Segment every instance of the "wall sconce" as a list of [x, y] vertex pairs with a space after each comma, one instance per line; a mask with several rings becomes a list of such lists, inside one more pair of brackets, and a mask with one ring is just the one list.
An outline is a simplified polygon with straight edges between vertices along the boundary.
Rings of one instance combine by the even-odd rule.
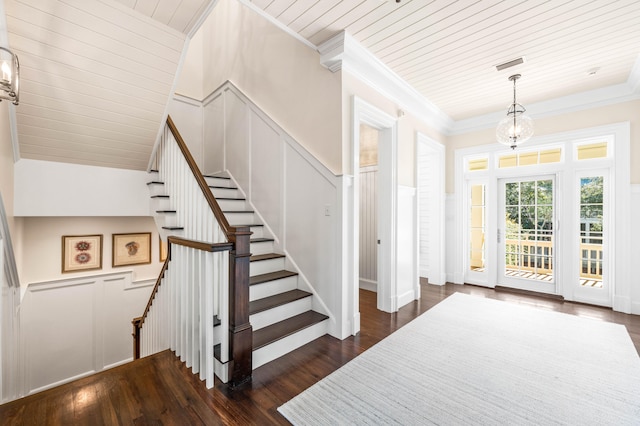
[[3, 99], [11, 101], [14, 105], [18, 105], [19, 101], [19, 63], [17, 55], [6, 48], [0, 46], [0, 101]]

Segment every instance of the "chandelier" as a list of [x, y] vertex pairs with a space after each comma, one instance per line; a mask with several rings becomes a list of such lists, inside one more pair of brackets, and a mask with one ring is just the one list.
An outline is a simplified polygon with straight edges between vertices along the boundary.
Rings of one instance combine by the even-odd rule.
[[513, 101], [507, 111], [507, 116], [499, 122], [496, 131], [497, 141], [514, 149], [519, 145], [527, 141], [533, 135], [534, 129], [533, 120], [528, 116], [524, 114], [526, 111], [524, 107], [516, 101], [516, 82], [522, 75], [516, 74], [509, 77], [509, 81], [513, 81]]
[[11, 101], [13, 104], [18, 105], [19, 99], [19, 63], [17, 55], [16, 55], [8, 49], [0, 46], [0, 101], [3, 99]]

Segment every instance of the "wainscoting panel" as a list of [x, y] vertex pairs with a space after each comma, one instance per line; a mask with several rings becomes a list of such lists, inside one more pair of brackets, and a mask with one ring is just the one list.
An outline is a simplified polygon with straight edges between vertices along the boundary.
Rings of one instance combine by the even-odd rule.
[[[247, 105], [237, 94], [230, 90], [225, 90], [225, 164], [228, 170], [231, 172], [238, 183], [247, 193], [247, 198], [251, 197], [250, 144], [250, 135], [248, 118], [249, 112]], [[205, 117], [205, 122], [208, 118], [209, 117]]]
[[[287, 268], [298, 272], [300, 287], [314, 293], [314, 309], [332, 316], [328, 332], [334, 336], [345, 338], [340, 318], [343, 309], [341, 295], [343, 278], [340, 271], [341, 243], [338, 237], [342, 221], [342, 200], [338, 198], [338, 190], [342, 177], [337, 177], [247, 98], [231, 83], [227, 82], [205, 100], [204, 123], [211, 121], [224, 124], [224, 150], [216, 145], [215, 152], [224, 152], [224, 166], [244, 192], [249, 204], [262, 217], [267, 232], [274, 234], [274, 249], [287, 255]], [[225, 108], [219, 108], [219, 97]], [[213, 128], [204, 132], [213, 133]], [[214, 133], [217, 139], [221, 133]]]
[[203, 143], [202, 120], [202, 102], [183, 96], [175, 94], [173, 98], [175, 100], [169, 104], [169, 114], [176, 125], [188, 148], [195, 160], [199, 168], [203, 169]]
[[202, 124], [204, 145], [203, 143], [203, 167], [202, 172], [207, 175], [225, 170], [224, 139], [225, 132], [224, 125], [224, 95], [220, 93], [215, 96], [206, 99], [203, 105], [203, 122]]
[[260, 116], [253, 111], [250, 112], [251, 126], [251, 198], [252, 202], [272, 231], [279, 239], [282, 234], [283, 217], [281, 213], [283, 209], [283, 174], [284, 170], [283, 163], [283, 145], [282, 136]]
[[26, 379], [26, 394], [37, 392], [132, 360], [131, 319], [141, 315], [155, 281], [132, 282], [132, 272], [126, 272], [80, 277], [30, 284], [22, 302], [21, 317]]
[[377, 202], [377, 166], [370, 166], [360, 169], [360, 212], [359, 217], [360, 221], [359, 256], [359, 265], [360, 287], [372, 291], [377, 291], [377, 274], [378, 246], [377, 241], [378, 237]]

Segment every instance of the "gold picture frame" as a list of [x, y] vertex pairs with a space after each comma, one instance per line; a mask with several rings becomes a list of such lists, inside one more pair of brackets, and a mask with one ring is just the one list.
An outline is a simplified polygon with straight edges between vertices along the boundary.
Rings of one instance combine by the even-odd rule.
[[102, 269], [102, 251], [103, 235], [98, 234], [94, 235], [62, 236], [62, 273], [66, 273]]
[[112, 234], [112, 266], [115, 267], [151, 263], [151, 232], [139, 233]]

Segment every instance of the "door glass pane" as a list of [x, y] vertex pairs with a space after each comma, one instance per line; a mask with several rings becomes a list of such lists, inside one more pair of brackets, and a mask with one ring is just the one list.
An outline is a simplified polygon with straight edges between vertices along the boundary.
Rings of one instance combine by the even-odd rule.
[[505, 272], [506, 276], [525, 279], [553, 282], [553, 181], [549, 179], [513, 182], [505, 184]]
[[604, 184], [602, 175], [593, 177], [585, 177], [580, 179], [580, 251], [581, 255], [580, 264], [580, 286], [602, 288], [603, 248], [603, 210], [604, 206], [603, 201]]
[[469, 239], [469, 264], [471, 270], [482, 272], [485, 267], [485, 254], [484, 250], [485, 244], [485, 215], [486, 211], [485, 200], [485, 184], [478, 184], [476, 185], [471, 185], [471, 193], [469, 221], [469, 228], [470, 232]]

